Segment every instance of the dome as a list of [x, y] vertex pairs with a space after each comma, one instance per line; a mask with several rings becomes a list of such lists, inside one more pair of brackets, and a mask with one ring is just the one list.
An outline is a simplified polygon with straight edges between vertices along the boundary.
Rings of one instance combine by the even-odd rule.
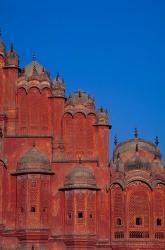
[[75, 92], [68, 97], [66, 102], [65, 107], [66, 110], [71, 109], [76, 109], [83, 110], [94, 111], [95, 109], [95, 102], [93, 98], [89, 96], [86, 92], [82, 91], [77, 91]]
[[32, 60], [32, 62], [26, 66], [25, 67], [24, 72], [27, 77], [30, 77], [35, 74], [37, 75], [41, 75], [41, 74], [43, 70], [43, 66], [36, 61], [37, 60]]
[[117, 163], [120, 158], [120, 163], [121, 161], [124, 166], [124, 171], [138, 170], [142, 169], [147, 171], [152, 169], [152, 168], [156, 166], [160, 168], [164, 168], [162, 163], [160, 150], [157, 145], [154, 144], [143, 139], [138, 138], [134, 138], [121, 143], [116, 146], [113, 155], [113, 160], [115, 168], [117, 169]]
[[50, 83], [51, 81], [49, 73], [45, 70], [43, 66], [37, 62], [35, 58], [33, 58], [32, 62], [26, 66], [25, 67], [21, 72], [18, 79], [18, 83], [19, 87], [23, 87], [26, 89], [28, 89], [32, 87], [37, 87], [40, 89], [47, 87], [50, 88]]
[[29, 150], [18, 160], [17, 165], [16, 173], [15, 174], [35, 173], [42, 173], [49, 174], [53, 174], [51, 170], [49, 158], [48, 160], [47, 156], [42, 153], [34, 146]]
[[110, 127], [111, 128], [110, 124], [109, 126], [108, 112], [102, 108], [101, 108], [97, 111], [96, 116], [96, 125], [105, 125]]
[[98, 188], [96, 184], [96, 181], [94, 173], [92, 171], [81, 165], [79, 165], [74, 168], [66, 175], [65, 179], [64, 186], [61, 190], [78, 189], [87, 189], [98, 190]]

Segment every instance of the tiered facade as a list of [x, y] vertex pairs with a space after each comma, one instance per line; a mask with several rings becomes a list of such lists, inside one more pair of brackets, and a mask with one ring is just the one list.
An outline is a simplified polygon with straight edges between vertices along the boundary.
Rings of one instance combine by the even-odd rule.
[[23, 69], [19, 68], [18, 56], [13, 47], [7, 52], [1, 38], [0, 43], [0, 88], [1, 92], [0, 101], [0, 250], [84, 250], [88, 249], [95, 250], [151, 250], [165, 249], [165, 172], [160, 151], [158, 147], [158, 141], [154, 144], [139, 138], [136, 132], [134, 138], [118, 144], [116, 138], [112, 161], [109, 160], [109, 134], [110, 126], [107, 113], [103, 108], [96, 110], [94, 99], [82, 91], [77, 91], [66, 98], [64, 82], [58, 75], [52, 81], [48, 72], [33, 58], [32, 62]]

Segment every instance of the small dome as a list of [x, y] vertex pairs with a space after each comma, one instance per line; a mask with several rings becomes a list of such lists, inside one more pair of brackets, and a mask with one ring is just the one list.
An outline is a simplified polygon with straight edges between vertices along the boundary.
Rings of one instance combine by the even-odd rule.
[[50, 85], [51, 81], [49, 73], [45, 70], [43, 66], [37, 62], [35, 58], [33, 58], [32, 62], [26, 66], [25, 67], [20, 73], [19, 77], [17, 82], [19, 86], [23, 87], [26, 89], [28, 89], [32, 87], [36, 87], [40, 89], [42, 89], [46, 87], [50, 88]]
[[102, 108], [101, 108], [97, 111], [96, 116], [96, 125], [106, 125], [112, 127], [109, 125], [108, 112], [107, 111]]
[[66, 110], [70, 109], [74, 109], [85, 110], [83, 109], [90, 111], [95, 111], [95, 102], [93, 98], [89, 96], [86, 92], [82, 91], [76, 91], [76, 92], [72, 94], [68, 97], [66, 102], [65, 107]]
[[114, 165], [117, 170], [117, 166], [118, 158], [120, 158], [120, 163], [121, 161], [123, 165], [124, 163], [124, 171], [128, 171], [141, 169], [146, 170], [150, 170], [156, 166], [160, 168], [163, 168], [163, 162], [162, 164], [160, 149], [154, 144], [143, 139], [138, 138], [134, 138], [121, 143], [116, 146], [113, 154], [114, 164]]
[[63, 80], [59, 78], [59, 74], [58, 73], [53, 81], [52, 86], [52, 90], [53, 96], [60, 97], [64, 97], [65, 95], [65, 89], [64, 82]]
[[42, 75], [41, 74], [43, 70], [43, 66], [36, 61], [37, 60], [32, 60], [32, 62], [26, 66], [24, 70], [24, 74], [28, 77], [30, 77], [34, 75], [34, 74], [38, 75]]
[[62, 189], [62, 190], [75, 189], [87, 189], [98, 190], [98, 188], [96, 184], [96, 181], [94, 173], [92, 171], [81, 165], [79, 165], [74, 168], [66, 175], [65, 179], [64, 186]]
[[35, 173], [42, 173], [49, 174], [53, 174], [51, 170], [49, 158], [48, 160], [47, 156], [42, 153], [34, 146], [29, 150], [18, 160], [17, 165], [16, 173], [15, 174]]
[[19, 64], [19, 58], [16, 52], [13, 48], [13, 46], [11, 43], [11, 48], [10, 49], [7, 53], [6, 58], [6, 66], [18, 66]]

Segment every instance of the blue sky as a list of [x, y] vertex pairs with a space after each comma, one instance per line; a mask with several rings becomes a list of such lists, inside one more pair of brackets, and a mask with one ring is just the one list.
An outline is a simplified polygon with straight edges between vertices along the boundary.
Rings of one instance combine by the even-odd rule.
[[96, 98], [97, 107], [102, 106], [108, 109], [110, 118], [113, 128], [111, 131], [111, 149], [113, 146], [113, 139], [114, 133], [117, 133], [120, 142], [133, 136], [134, 127], [138, 128], [140, 137], [153, 141], [157, 134], [160, 138], [160, 147], [165, 159], [165, 14], [165, 1], [161, 0], [104, 0], [100, 1], [94, 0], [83, 0], [37, 1], [11, 1], [7, 0], [1, 2], [0, 26], [2, 30], [4, 40], [8, 48], [11, 41], [18, 52], [20, 56], [20, 64], [23, 66], [31, 61], [33, 52], [35, 52], [38, 61], [43, 64], [53, 77], [58, 71], [65, 80], [68, 94], [74, 90], [81, 89], [86, 91]]

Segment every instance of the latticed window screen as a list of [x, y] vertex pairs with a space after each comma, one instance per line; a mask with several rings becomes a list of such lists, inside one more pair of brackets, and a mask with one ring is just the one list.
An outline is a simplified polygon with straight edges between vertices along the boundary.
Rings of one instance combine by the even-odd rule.
[[131, 228], [134, 227], [138, 226], [143, 224], [144, 227], [148, 227], [149, 225], [149, 202], [148, 195], [143, 191], [134, 191], [136, 192], [132, 192], [129, 199], [129, 225]]

